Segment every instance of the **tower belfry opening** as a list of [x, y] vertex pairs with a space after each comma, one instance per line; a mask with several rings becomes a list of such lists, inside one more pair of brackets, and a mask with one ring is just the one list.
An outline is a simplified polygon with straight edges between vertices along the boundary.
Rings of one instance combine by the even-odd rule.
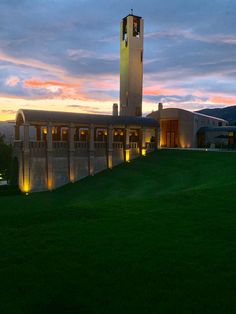
[[120, 34], [120, 115], [125, 116], [142, 116], [142, 100], [143, 78], [143, 50], [144, 28], [144, 22], [142, 18], [133, 14], [133, 9], [131, 9], [131, 14], [122, 19], [121, 23]]

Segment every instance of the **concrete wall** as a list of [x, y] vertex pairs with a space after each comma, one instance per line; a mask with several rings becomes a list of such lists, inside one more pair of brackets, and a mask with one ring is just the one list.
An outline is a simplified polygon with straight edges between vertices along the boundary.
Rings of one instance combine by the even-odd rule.
[[[30, 148], [29, 169], [29, 178], [28, 182], [24, 182], [24, 165], [22, 155], [23, 157], [24, 152], [20, 146], [14, 151], [14, 156], [19, 160], [19, 185], [21, 190], [25, 192], [31, 192], [44, 191], [49, 189], [49, 176], [51, 179], [51, 188], [54, 189], [66, 184], [70, 182], [69, 172], [70, 164], [69, 152], [65, 149], [54, 149], [51, 156], [52, 171], [51, 176], [48, 172], [48, 159], [47, 152], [45, 147], [38, 148], [35, 144]], [[75, 150], [73, 157], [74, 181], [77, 181], [89, 175], [89, 150], [85, 147]], [[107, 148], [97, 148], [94, 152], [94, 174], [108, 168], [107, 152]], [[124, 150], [121, 143], [115, 148], [113, 148], [112, 157], [112, 165], [115, 166], [123, 162], [124, 162]], [[130, 159], [133, 159], [139, 156], [139, 149], [136, 147], [130, 149]]]

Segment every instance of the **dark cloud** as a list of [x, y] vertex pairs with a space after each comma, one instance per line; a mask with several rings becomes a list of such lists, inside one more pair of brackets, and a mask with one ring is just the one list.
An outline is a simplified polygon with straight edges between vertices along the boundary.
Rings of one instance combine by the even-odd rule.
[[[1, 18], [0, 27], [0, 93], [16, 96], [35, 98], [57, 96], [46, 89], [25, 88], [23, 81], [36, 77], [45, 80], [53, 79], [60, 80], [90, 77], [96, 77], [98, 81], [100, 76], [110, 75], [119, 77], [119, 27], [120, 19], [129, 13], [131, 7], [135, 13], [144, 17], [145, 21], [145, 69], [144, 84], [147, 86], [154, 83], [168, 88], [185, 90], [185, 96], [157, 95], [159, 96], [145, 95], [145, 99], [149, 101], [153, 100], [180, 103], [194, 103], [208, 99], [207, 95], [199, 100], [194, 93], [198, 91], [205, 93], [220, 93], [232, 95], [236, 92], [234, 81], [236, 77], [236, 21], [235, 16], [236, 2], [231, 0], [213, 0], [209, 1], [201, 0], [165, 0], [150, 0], [146, 2], [139, 0], [108, 1], [104, 0], [97, 1], [91, 0], [1, 0], [0, 5]], [[88, 91], [95, 96], [106, 98], [103, 91], [93, 88]], [[107, 97], [118, 98], [118, 85], [116, 90], [107, 89]], [[9, 78], [14, 76], [19, 77], [19, 83], [11, 85], [5, 83]], [[1, 55], [9, 58], [1, 59]], [[13, 60], [23, 61], [17, 63]]]

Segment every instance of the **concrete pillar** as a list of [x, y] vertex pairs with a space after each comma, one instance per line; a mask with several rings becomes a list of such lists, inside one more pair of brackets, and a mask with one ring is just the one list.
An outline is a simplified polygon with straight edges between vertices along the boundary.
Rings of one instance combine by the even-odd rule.
[[124, 141], [125, 139], [124, 143], [125, 141], [124, 146], [124, 160], [127, 162], [131, 161], [130, 160], [130, 130], [129, 128], [125, 128], [125, 132]]
[[141, 130], [141, 154], [142, 156], [146, 156], [146, 130], [147, 129], [143, 128]]
[[108, 139], [107, 156], [107, 165], [109, 169], [112, 169], [113, 165], [113, 159], [112, 161], [113, 155], [113, 136], [114, 130], [112, 125], [109, 125], [108, 130]]
[[48, 190], [52, 190], [53, 188], [53, 151], [52, 131], [52, 125], [50, 122], [47, 127], [47, 184]]
[[74, 183], [76, 179], [75, 170], [75, 147], [74, 138], [76, 129], [72, 123], [69, 128], [69, 176], [70, 182]]
[[23, 146], [25, 150], [29, 149], [29, 124], [26, 123], [23, 125], [24, 129], [24, 137]]
[[20, 140], [20, 125], [17, 124], [14, 126], [15, 130], [15, 139], [16, 141]]
[[25, 123], [23, 126], [24, 131], [23, 150], [23, 172], [23, 186], [22, 188], [23, 192], [28, 193], [30, 190], [30, 156], [29, 137], [29, 124]]
[[95, 169], [95, 154], [94, 137], [94, 126], [92, 123], [89, 128], [89, 173], [90, 175], [94, 175]]
[[119, 104], [115, 103], [113, 105], [113, 116], [118, 116], [118, 105]]
[[155, 149], [161, 148], [160, 147], [160, 129], [159, 128], [155, 128]]

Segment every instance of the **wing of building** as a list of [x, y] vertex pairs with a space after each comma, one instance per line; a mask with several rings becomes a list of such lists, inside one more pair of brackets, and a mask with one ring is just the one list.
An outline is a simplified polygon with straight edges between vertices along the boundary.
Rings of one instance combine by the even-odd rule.
[[[67, 183], [76, 181], [86, 176], [94, 174], [107, 168], [111, 168], [116, 165], [123, 162], [127, 162], [141, 155], [143, 155], [156, 149], [158, 145], [158, 123], [155, 119], [140, 117], [85, 114], [76, 113], [30, 110], [19, 110], [16, 117], [15, 137], [14, 148], [14, 157], [19, 169], [19, 176], [18, 181], [21, 190], [27, 193], [33, 191], [51, 190]], [[30, 137], [30, 133], [35, 135]]]
[[160, 147], [165, 147], [172, 148], [176, 147], [185, 148], [190, 148], [205, 147], [209, 144], [213, 144], [218, 141], [212, 137], [210, 142], [205, 138], [203, 138], [203, 132], [199, 132], [200, 129], [207, 127], [208, 129], [212, 128], [219, 127], [218, 131], [221, 131], [220, 127], [227, 126], [228, 122], [225, 120], [205, 115], [198, 113], [176, 108], [168, 108], [164, 109], [162, 104], [159, 104], [158, 110], [151, 113], [147, 117], [156, 119], [160, 125]]

